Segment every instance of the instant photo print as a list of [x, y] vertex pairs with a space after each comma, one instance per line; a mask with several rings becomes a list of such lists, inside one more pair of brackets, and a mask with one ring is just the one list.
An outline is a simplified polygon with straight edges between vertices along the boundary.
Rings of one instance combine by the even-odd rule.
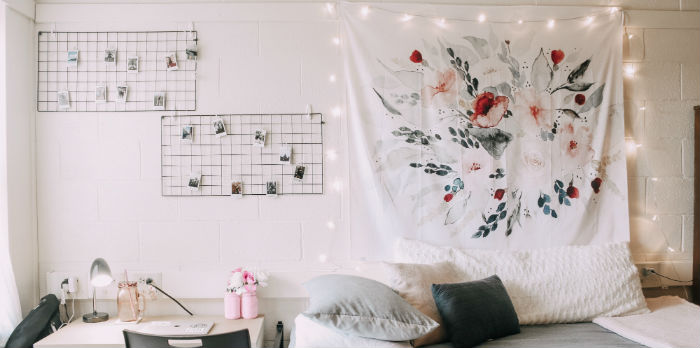
[[128, 91], [128, 87], [127, 85], [122, 83], [123, 84], [118, 85], [117, 88], [117, 97], [116, 101], [119, 103], [125, 103], [127, 99]]
[[286, 144], [282, 144], [280, 147], [279, 158], [280, 163], [287, 164], [291, 163], [292, 149], [291, 145]]
[[303, 165], [297, 165], [294, 172], [293, 179], [295, 183], [301, 183], [303, 180], [305, 173], [305, 169], [307, 168]]
[[153, 96], [153, 110], [165, 110], [165, 99], [166, 97], [165, 92], [155, 92]]
[[238, 197], [238, 198], [242, 197], [243, 189], [243, 185], [241, 181], [233, 181], [231, 184], [231, 196]]
[[193, 130], [193, 126], [189, 125], [184, 125], [186, 126], [182, 126], [181, 133], [181, 138], [180, 138], [183, 143], [189, 143], [189, 144], [193, 143], [193, 135], [194, 137]]
[[79, 51], [77, 50], [71, 50], [67, 52], [67, 67], [72, 68], [76, 68], [78, 64]]
[[139, 57], [137, 56], [129, 56], [127, 59], [127, 72], [131, 74], [137, 74], [139, 70]]
[[171, 71], [178, 70], [178, 65], [176, 55], [176, 53], [170, 53], [165, 58], [166, 67], [168, 71]]
[[70, 102], [69, 93], [67, 90], [57, 91], [57, 97], [58, 109], [62, 110], [66, 110], [70, 108]]
[[222, 118], [218, 117], [212, 122], [212, 125], [215, 136], [219, 138], [227, 135], [227, 134], [224, 122]]
[[186, 51], [187, 59], [190, 60], [196, 60], [198, 55], [198, 48], [196, 43], [192, 43], [187, 46]]
[[262, 129], [257, 129], [254, 131], [253, 146], [256, 147], [263, 147], [265, 146], [266, 136], [266, 130]]
[[266, 195], [269, 196], [277, 196], [277, 182], [275, 181], [268, 181], [266, 184]]
[[104, 52], [104, 63], [108, 65], [116, 65], [117, 54], [117, 50], [115, 49], [105, 49]]
[[201, 173], [197, 172], [190, 174], [187, 186], [191, 191], [198, 191], [200, 187], [201, 181]]
[[96, 85], [95, 90], [95, 102], [98, 103], [106, 103], [107, 99], [107, 88], [105, 84], [101, 83]]

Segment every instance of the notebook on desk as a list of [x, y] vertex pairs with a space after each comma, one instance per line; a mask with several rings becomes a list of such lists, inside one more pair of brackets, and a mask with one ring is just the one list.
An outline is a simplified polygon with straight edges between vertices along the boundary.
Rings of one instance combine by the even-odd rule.
[[196, 336], [207, 335], [213, 327], [214, 323], [213, 321], [201, 321], [180, 320], [176, 321], [153, 321], [142, 324], [136, 331], [147, 334], [162, 336]]

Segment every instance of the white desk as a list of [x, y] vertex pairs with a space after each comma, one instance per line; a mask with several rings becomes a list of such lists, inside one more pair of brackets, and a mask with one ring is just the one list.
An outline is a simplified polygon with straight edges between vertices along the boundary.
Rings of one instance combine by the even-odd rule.
[[35, 348], [92, 348], [101, 347], [108, 348], [125, 347], [122, 330], [136, 330], [138, 326], [151, 321], [197, 320], [208, 321], [213, 321], [214, 325], [209, 334], [218, 334], [248, 329], [251, 337], [251, 344], [253, 348], [263, 348], [263, 327], [264, 319], [262, 315], [255, 319], [248, 319], [228, 320], [220, 316], [173, 316], [147, 317], [138, 324], [117, 324], [115, 317], [103, 323], [85, 323], [78, 319], [65, 327], [34, 344]]

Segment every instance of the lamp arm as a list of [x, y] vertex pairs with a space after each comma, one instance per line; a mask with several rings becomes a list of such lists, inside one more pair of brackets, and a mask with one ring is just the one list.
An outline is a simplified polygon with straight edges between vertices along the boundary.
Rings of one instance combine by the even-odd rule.
[[183, 305], [177, 300], [164, 291], [154, 284], [153, 285], [153, 281], [150, 277], [146, 280], [146, 284], [152, 286], [157, 290], [168, 297], [169, 298], [176, 303], [191, 316], [194, 314], [190, 311]]

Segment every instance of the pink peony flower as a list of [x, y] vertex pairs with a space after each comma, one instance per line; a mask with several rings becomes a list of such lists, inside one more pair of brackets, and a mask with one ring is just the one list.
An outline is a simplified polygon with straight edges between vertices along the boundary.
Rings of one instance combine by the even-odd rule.
[[477, 96], [477, 97], [472, 103], [473, 114], [470, 117], [471, 122], [475, 125], [481, 128], [489, 128], [494, 127], [499, 124], [507, 110], [509, 101], [507, 97], [503, 96], [495, 97], [493, 93], [489, 92], [485, 92]]
[[428, 85], [423, 88], [421, 92], [421, 97], [425, 105], [431, 105], [435, 102], [437, 102], [441, 105], [452, 104], [456, 101], [457, 94], [456, 77], [455, 71], [450, 68], [443, 72], [437, 72], [436, 74], [437, 80], [435, 85]]

